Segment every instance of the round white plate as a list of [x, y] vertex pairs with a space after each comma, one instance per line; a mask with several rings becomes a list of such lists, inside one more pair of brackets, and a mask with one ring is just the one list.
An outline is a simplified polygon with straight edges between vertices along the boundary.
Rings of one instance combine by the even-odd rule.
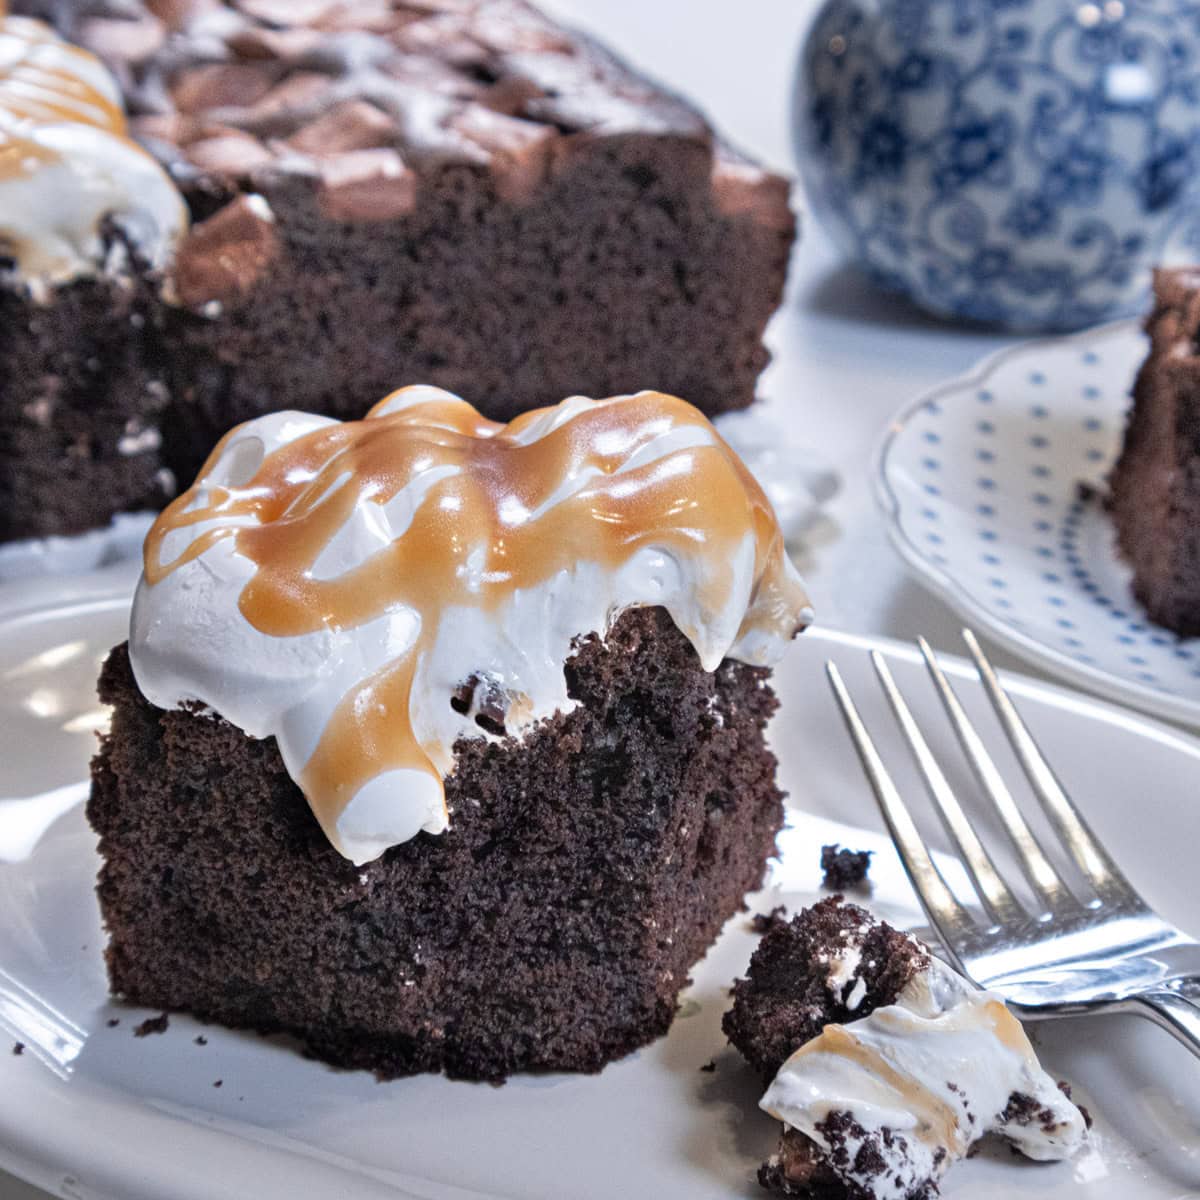
[[[754, 1107], [761, 1085], [726, 1045], [719, 1027], [732, 979], [743, 972], [755, 942], [745, 917], [735, 917], [695, 973], [670, 1036], [592, 1076], [516, 1077], [501, 1089], [424, 1076], [387, 1083], [306, 1060], [284, 1041], [238, 1034], [175, 1015], [163, 1035], [134, 1039], [132, 1029], [149, 1014], [109, 1002], [101, 958], [103, 942], [92, 886], [98, 858], [80, 806], [95, 729], [105, 719], [92, 696], [99, 661], [127, 626], [127, 591], [0, 619], [0, 1065], [0, 1164], [60, 1195], [95, 1200], [209, 1200], [213, 1198], [371, 1197], [474, 1198], [748, 1197], [759, 1195], [753, 1171], [772, 1148], [778, 1127]], [[1063, 1200], [1157, 1200], [1200, 1195], [1200, 1067], [1165, 1034], [1132, 1018], [1111, 1016], [1034, 1026], [1048, 1069], [1073, 1082], [1098, 1121], [1091, 1149], [1074, 1163], [1036, 1166], [995, 1147], [953, 1170], [945, 1187], [946, 1200], [1007, 1200], [1038, 1195]], [[867, 664], [867, 649], [882, 644], [956, 785], [968, 786], [930, 685], [910, 649], [812, 630], [800, 639], [777, 675], [782, 707], [772, 731], [793, 809], [770, 886], [752, 900], [757, 910], [812, 901], [819, 883], [819, 846], [828, 840], [875, 850], [873, 908], [894, 921], [917, 922], [919, 913], [891, 851], [821, 676], [824, 658], [836, 658], [906, 790], [920, 795]], [[1194, 886], [1195, 790], [1200, 771], [1200, 742], [1045, 685], [1016, 681], [1017, 700], [1100, 836], [1113, 846], [1130, 876], [1171, 919], [1200, 929], [1200, 899]], [[969, 711], [997, 741], [981, 691], [960, 666], [951, 666]], [[1139, 801], [1153, 780], [1153, 808]]]
[[1121, 445], [1131, 380], [1146, 352], [1146, 342], [1136, 322], [1122, 322], [1071, 337], [1027, 343], [991, 356], [971, 373], [946, 384], [907, 407], [889, 427], [875, 460], [877, 492], [893, 541], [909, 565], [975, 627], [1071, 681], [1154, 714], [1200, 725], [1200, 640], [1183, 641], [1149, 622], [1132, 596], [1129, 570], [1116, 556], [1114, 531], [1100, 498]]

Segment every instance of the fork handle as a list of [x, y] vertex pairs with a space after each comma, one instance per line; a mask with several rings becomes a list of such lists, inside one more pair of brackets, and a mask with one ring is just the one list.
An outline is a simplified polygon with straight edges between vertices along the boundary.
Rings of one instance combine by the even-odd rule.
[[1170, 1033], [1196, 1055], [1200, 1057], [1200, 1005], [1176, 992], [1168, 991], [1158, 991], [1133, 997], [1134, 1011], [1152, 1020]]

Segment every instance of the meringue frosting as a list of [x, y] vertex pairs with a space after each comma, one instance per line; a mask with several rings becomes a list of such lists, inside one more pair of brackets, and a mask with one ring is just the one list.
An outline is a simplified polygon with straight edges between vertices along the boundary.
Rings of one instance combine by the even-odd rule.
[[[893, 1003], [845, 1025], [831, 1024], [786, 1059], [759, 1104], [766, 1111], [828, 1151], [830, 1166], [849, 1187], [860, 1187], [882, 1200], [904, 1200], [966, 1155], [971, 1145], [988, 1132], [1003, 1136], [1028, 1158], [1045, 1161], [1070, 1158], [1087, 1138], [1083, 1116], [1043, 1070], [1019, 1022], [996, 994], [980, 990], [932, 956], [927, 967], [912, 977]], [[829, 989], [839, 998], [857, 973], [859, 948], [852, 943], [829, 963]], [[832, 1114], [847, 1114], [854, 1120], [841, 1155], [830, 1142], [825, 1122]], [[1024, 1114], [1008, 1110], [1013, 1095], [1028, 1103]], [[860, 1157], [859, 1149], [869, 1138], [872, 1154]], [[881, 1154], [884, 1168], [871, 1161]]]
[[[147, 539], [143, 577], [135, 600], [129, 648], [135, 676], [146, 697], [165, 709], [198, 700], [254, 737], [276, 736], [284, 762], [335, 848], [359, 864], [422, 832], [439, 833], [449, 826], [443, 788], [459, 737], [494, 737], [497, 705], [506, 735], [521, 736], [550, 715], [572, 709], [563, 668], [579, 636], [605, 632], [623, 609], [639, 605], [663, 605], [709, 671], [727, 657], [769, 666], [812, 615], [769, 503], [754, 479], [699, 411], [678, 399], [650, 391], [598, 401], [578, 396], [500, 426], [445, 390], [421, 386], [395, 392], [355, 423], [289, 411], [258, 418], [230, 432], [216, 448], [194, 485], [161, 515]], [[463, 702], [464, 687], [489, 705], [483, 726], [477, 701]]]
[[154, 159], [129, 138], [117, 83], [97, 57], [61, 39], [49, 26], [35, 19], [7, 15], [5, 4], [0, 0], [0, 256], [14, 260], [17, 278], [39, 296], [48, 287], [98, 271], [103, 255], [102, 227], [107, 217], [115, 218], [151, 266], [162, 266], [187, 225], [187, 210], [177, 189]]

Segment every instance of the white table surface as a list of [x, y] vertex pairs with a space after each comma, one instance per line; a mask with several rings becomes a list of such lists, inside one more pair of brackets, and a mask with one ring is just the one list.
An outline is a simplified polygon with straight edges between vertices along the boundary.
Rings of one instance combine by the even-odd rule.
[[[871, 451], [887, 421], [904, 401], [965, 369], [1012, 339], [963, 330], [925, 318], [905, 305], [882, 298], [840, 262], [819, 226], [806, 214], [784, 305], [768, 336], [776, 357], [760, 387], [771, 403], [794, 413], [808, 443], [819, 448], [842, 474], [843, 484], [801, 563], [821, 622], [858, 631], [910, 638], [922, 632], [937, 646], [958, 651], [959, 621], [947, 607], [908, 576], [888, 542], [875, 508], [868, 472]], [[790, 143], [788, 101], [792, 71], [802, 32], [816, 5], [807, 0], [643, 0], [544, 0], [545, 7], [598, 34], [639, 66], [698, 102], [727, 137], [765, 162], [791, 173], [795, 165]], [[45, 1200], [46, 1194], [0, 1171], [0, 1200]], [[997, 649], [997, 663], [1016, 666], [1018, 662]]]

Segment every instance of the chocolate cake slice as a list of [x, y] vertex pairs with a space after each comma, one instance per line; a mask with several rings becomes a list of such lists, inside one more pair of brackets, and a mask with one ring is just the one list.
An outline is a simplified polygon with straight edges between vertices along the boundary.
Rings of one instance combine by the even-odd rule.
[[341, 1066], [368, 1068], [386, 1076], [442, 1069], [457, 1077], [491, 1079], [534, 1068], [592, 1071], [666, 1031], [690, 968], [761, 878], [782, 821], [782, 800], [762, 732], [776, 704], [760, 670], [732, 662], [710, 674], [661, 608], [626, 612], [604, 638], [585, 639], [566, 666], [579, 706], [524, 739], [471, 740], [460, 743], [446, 789], [451, 827], [441, 835], [421, 834], [361, 868], [339, 855], [325, 838], [271, 739], [255, 740], [210, 712], [162, 711], [140, 695], [123, 646], [110, 656], [100, 694], [116, 711], [97, 764], [88, 812], [105, 860], [99, 894], [111, 940], [107, 958], [114, 992], [143, 1007], [186, 1011], [223, 1024], [297, 1034], [311, 1053]]
[[249, 423], [223, 440], [193, 488], [162, 514], [149, 539], [127, 647], [116, 648], [102, 673], [101, 696], [115, 711], [94, 766], [89, 812], [104, 862], [99, 885], [113, 992], [136, 1004], [299, 1038], [314, 1056], [388, 1076], [433, 1069], [484, 1080], [527, 1069], [595, 1070], [667, 1029], [689, 969], [763, 876], [784, 811], [763, 731], [775, 706], [767, 669], [810, 615], [764, 496], [703, 416], [680, 401], [650, 393], [598, 402], [579, 397], [500, 427], [436, 388], [408, 388], [351, 424], [289, 411]]
[[[85, 467], [112, 449], [111, 429], [87, 430], [82, 401], [44, 437], [0, 449], [0, 469], [34, 458], [27, 505], [0, 536], [76, 529], [90, 507], [96, 524], [120, 508], [154, 504], [169, 471], [183, 485], [195, 476], [216, 439], [232, 425], [289, 405], [343, 419], [355, 419], [400, 379], [415, 379], [469, 394], [487, 416], [502, 420], [575, 391], [604, 396], [649, 386], [686, 396], [708, 415], [748, 405], [767, 357], [761, 334], [781, 295], [794, 228], [786, 182], [727, 148], [693, 107], [639, 76], [590, 39], [563, 28], [519, 0], [320, 0], [179, 0], [13, 0], [14, 11], [38, 13], [107, 62], [121, 82], [134, 136], [158, 158], [181, 190], [192, 222], [159, 284], [137, 362], [156, 406], [148, 414], [100, 369], [86, 376], [101, 414], [129, 409], [130, 445], [144, 446], [149, 476], [108, 493], [106, 474]], [[46, 495], [40, 446], [52, 439], [83, 445], [56, 498]], [[31, 332], [29, 349], [0, 347], [0, 378], [41, 346], [44, 357], [65, 349], [63, 339]], [[74, 386], [50, 369], [36, 386], [52, 399]]]
[[1200, 635], [1200, 273], [1195, 268], [1159, 269], [1154, 274], [1154, 308], [1145, 322], [1151, 349], [1136, 378], [1123, 448], [1110, 480], [1110, 508], [1116, 527], [1120, 552], [1134, 569], [1134, 593], [1152, 621], [1186, 637]]
[[760, 1106], [785, 1123], [778, 1151], [759, 1171], [759, 1182], [771, 1192], [816, 1200], [933, 1200], [944, 1172], [987, 1133], [999, 1134], [1030, 1158], [1049, 1160], [1071, 1157], [1085, 1137], [1085, 1118], [1042, 1070], [1020, 1026], [996, 996], [976, 990], [915, 940], [835, 895], [768, 929], [751, 960], [747, 978], [735, 982], [733, 1007], [722, 1022], [728, 1038], [769, 1084]]
[[6, 16], [0, 1], [0, 541], [28, 535], [78, 532], [105, 521], [113, 511], [159, 505], [174, 489], [164, 470], [160, 422], [169, 399], [160, 349], [158, 267], [163, 266], [187, 218], [177, 190], [156, 161], [129, 141], [116, 81], [96, 58], [64, 42], [38, 21]]

